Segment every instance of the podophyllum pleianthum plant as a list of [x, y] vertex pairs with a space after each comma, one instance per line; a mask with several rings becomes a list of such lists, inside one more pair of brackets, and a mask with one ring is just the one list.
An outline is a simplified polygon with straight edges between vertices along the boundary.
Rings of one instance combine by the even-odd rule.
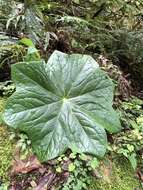
[[91, 57], [87, 55], [76, 54], [68, 55], [59, 51], [55, 51], [51, 56], [46, 64], [43, 60], [18, 63], [12, 66], [12, 79], [16, 85], [16, 91], [9, 99], [5, 108], [4, 117], [5, 122], [11, 127], [25, 133], [31, 141], [33, 150], [41, 161], [46, 161], [55, 158], [63, 153], [68, 149], [76, 148], [79, 153], [83, 153], [90, 154], [97, 157], [103, 157], [106, 151], [107, 143], [106, 130], [110, 133], [117, 133], [121, 128], [118, 116], [112, 107], [113, 99], [113, 85], [112, 81], [105, 72], [100, 69], [96, 61]]

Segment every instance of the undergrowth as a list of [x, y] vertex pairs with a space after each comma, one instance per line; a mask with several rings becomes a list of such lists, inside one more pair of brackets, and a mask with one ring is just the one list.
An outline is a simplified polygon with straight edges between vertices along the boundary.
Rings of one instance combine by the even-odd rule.
[[125, 159], [121, 157], [122, 158], [117, 157], [119, 158], [114, 159], [112, 163], [112, 170], [110, 174], [109, 175], [108, 168], [104, 171], [106, 175], [103, 178], [99, 179], [94, 179], [90, 187], [90, 190], [126, 190], [142, 189], [139, 182], [135, 177], [133, 169], [131, 167], [129, 162]]
[[2, 181], [3, 182], [8, 180], [9, 179], [8, 172], [9, 169], [11, 164], [12, 159], [13, 147], [13, 146], [10, 139], [9, 138], [9, 133], [7, 131], [5, 126], [0, 126], [0, 178]]
[[[11, 163], [13, 150], [13, 145], [9, 137], [9, 133], [6, 127], [2, 124], [0, 124], [0, 182], [7, 181], [8, 181], [9, 178], [8, 173], [9, 168]], [[0, 98], [0, 114], [3, 111], [6, 100], [5, 98]]]

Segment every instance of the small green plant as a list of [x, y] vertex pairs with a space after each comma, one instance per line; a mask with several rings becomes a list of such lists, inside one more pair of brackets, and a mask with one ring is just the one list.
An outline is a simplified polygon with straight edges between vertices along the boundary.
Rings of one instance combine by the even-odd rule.
[[9, 184], [6, 183], [2, 183], [0, 186], [0, 190], [9, 190]]
[[41, 58], [38, 50], [35, 46], [32, 40], [28, 38], [21, 38], [23, 39], [19, 40], [19, 44], [21, 44], [27, 47], [27, 53], [24, 57], [24, 59], [23, 57], [24, 61], [30, 61], [28, 62], [33, 61], [39, 61]]
[[63, 183], [62, 186], [58, 187], [59, 190], [81, 190], [85, 189], [86, 190], [90, 184], [92, 180], [92, 173], [99, 167], [99, 163], [100, 163], [98, 159], [91, 156], [88, 156], [84, 154], [80, 154], [76, 152], [73, 152], [69, 154], [65, 154], [59, 157], [57, 160], [56, 172], [59, 173], [65, 172], [66, 171], [68, 173], [66, 182]]
[[31, 142], [26, 134], [22, 133], [18, 133], [12, 132], [10, 134], [10, 140], [15, 140], [17, 141], [16, 145], [15, 149], [16, 147], [16, 150], [19, 150], [21, 154], [20, 153], [20, 158], [23, 159], [25, 159], [27, 156], [28, 155], [31, 153]]
[[117, 147], [117, 151], [115, 148], [115, 151], [119, 154], [121, 154], [127, 158], [130, 162], [134, 170], [136, 169], [137, 165], [137, 157], [134, 146], [133, 145], [128, 143], [127, 145], [127, 143], [125, 144], [122, 143], [122, 145], [119, 145], [122, 147]]
[[142, 112], [143, 101], [139, 99], [135, 98], [134, 98], [128, 102], [123, 102], [121, 106], [121, 119], [126, 131], [124, 132], [122, 132], [117, 135], [113, 136], [114, 142], [111, 149], [112, 151], [124, 156], [129, 160], [134, 170], [136, 168], [138, 164], [138, 159], [139, 155], [138, 153], [142, 150], [143, 144], [143, 110]]
[[133, 97], [131, 98], [126, 101], [120, 102], [118, 106], [119, 113], [122, 125], [126, 131], [127, 128], [127, 130], [131, 129], [140, 128], [138, 120], [141, 120], [138, 118], [142, 117], [143, 113], [143, 100], [139, 99], [135, 97]]

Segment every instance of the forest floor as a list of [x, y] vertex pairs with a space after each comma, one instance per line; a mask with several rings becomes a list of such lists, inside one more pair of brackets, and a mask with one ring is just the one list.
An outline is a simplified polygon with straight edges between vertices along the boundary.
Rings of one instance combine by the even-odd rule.
[[[89, 189], [92, 190], [135, 190], [139, 189], [140, 185], [139, 181], [135, 178], [135, 174], [129, 163], [126, 159], [117, 157], [113, 158], [111, 162], [111, 158], [107, 158], [103, 161], [106, 163], [102, 169], [103, 173], [103, 176], [99, 179], [93, 178], [92, 182]], [[10, 137], [9, 131], [6, 126], [2, 125], [0, 125], [0, 161], [1, 165], [0, 170], [0, 175], [1, 183], [8, 183], [10, 178], [10, 171], [13, 158], [14, 150], [14, 145]], [[0, 112], [2, 112], [6, 101], [4, 98], [0, 98]]]
[[[143, 73], [142, 60], [143, 42], [141, 4], [137, 1], [131, 2], [119, 1], [115, 4], [113, 0], [103, 2], [97, 0], [97, 5], [93, 6], [96, 1], [62, 0], [53, 1], [51, 0], [47, 2], [46, 0], [37, 1], [29, 0], [30, 4], [23, 5], [18, 3], [18, 6], [14, 3], [2, 0], [6, 6], [2, 6], [4, 17], [0, 37], [1, 48], [0, 53], [2, 56], [0, 71], [0, 150], [0, 190], [77, 190], [82, 189], [75, 186], [78, 182], [85, 185], [89, 184], [86, 179], [91, 179], [89, 187], [83, 189], [92, 190], [143, 190], [143, 184], [143, 107], [143, 90], [142, 85]], [[118, 112], [123, 127], [121, 133], [113, 135], [108, 134], [109, 141], [106, 157], [102, 160], [96, 159], [99, 165], [93, 169], [86, 163], [90, 160], [81, 159], [79, 154], [74, 155], [76, 158], [70, 158], [71, 151], [69, 150], [64, 154], [55, 159], [41, 164], [31, 150], [31, 142], [25, 134], [11, 131], [3, 122], [1, 117], [7, 98], [1, 97], [1, 95], [8, 96], [12, 94], [15, 88], [11, 80], [11, 64], [25, 60], [39, 60], [39, 58], [47, 60], [49, 56], [55, 50], [66, 53], [76, 53], [92, 55], [99, 63], [103, 70], [107, 72], [115, 84], [114, 99], [114, 106]], [[74, 171], [68, 171], [70, 163], [75, 166]], [[69, 178], [72, 182], [67, 185], [65, 185]], [[74, 165], [76, 161], [80, 166]], [[30, 54], [31, 50], [35, 53]], [[13, 13], [17, 15], [12, 17]], [[117, 15], [115, 14], [117, 9]]]
[[[0, 180], [4, 181], [4, 182], [8, 181], [9, 177], [8, 178], [8, 173], [12, 159], [13, 149], [14, 148], [12, 143], [10, 139], [9, 133], [7, 127], [2, 124], [0, 126], [0, 161], [1, 165], [0, 170]], [[7, 99], [1, 98], [0, 99], [0, 112], [2, 112], [3, 111], [6, 100]]]

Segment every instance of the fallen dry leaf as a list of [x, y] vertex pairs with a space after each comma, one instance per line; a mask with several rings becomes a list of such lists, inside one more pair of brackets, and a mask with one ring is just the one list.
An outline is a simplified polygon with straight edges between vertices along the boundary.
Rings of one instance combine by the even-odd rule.
[[25, 174], [30, 172], [43, 166], [41, 164], [39, 161], [36, 157], [37, 156], [31, 155], [33, 156], [29, 156], [27, 159], [23, 160], [20, 160], [20, 158], [16, 158], [13, 163], [13, 168], [12, 166], [11, 174], [14, 175], [20, 173]]
[[36, 182], [32, 180], [30, 183], [30, 184], [34, 189], [37, 185]]
[[49, 174], [41, 178], [37, 187], [34, 188], [34, 190], [45, 190], [50, 189], [51, 186], [54, 179], [56, 175], [52, 173], [49, 173]]
[[112, 161], [110, 160], [108, 160], [108, 164], [106, 163], [107, 164], [103, 163], [101, 167], [103, 178], [105, 181], [110, 182], [110, 178], [112, 173]]
[[137, 175], [140, 181], [141, 180], [143, 183], [143, 171], [139, 170], [137, 171]]

